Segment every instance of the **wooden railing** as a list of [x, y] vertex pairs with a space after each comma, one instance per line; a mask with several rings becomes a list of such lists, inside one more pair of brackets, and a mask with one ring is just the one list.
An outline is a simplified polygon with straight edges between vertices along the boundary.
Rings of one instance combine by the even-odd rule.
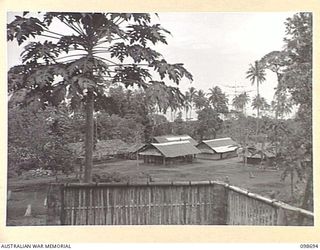
[[176, 225], [252, 225], [288, 225], [293, 214], [305, 219], [304, 224], [313, 225], [313, 213], [251, 193], [247, 191], [221, 182], [211, 181], [204, 182], [174, 182], [170, 183], [122, 184], [101, 183], [93, 184], [78, 183], [64, 184], [51, 184], [48, 199], [48, 224], [77, 225]]
[[314, 214], [309, 211], [289, 205], [280, 201], [270, 199], [237, 187], [226, 184], [222, 184], [228, 188], [227, 217], [227, 224], [232, 225], [289, 225], [293, 226], [300, 225], [313, 225], [314, 221]]

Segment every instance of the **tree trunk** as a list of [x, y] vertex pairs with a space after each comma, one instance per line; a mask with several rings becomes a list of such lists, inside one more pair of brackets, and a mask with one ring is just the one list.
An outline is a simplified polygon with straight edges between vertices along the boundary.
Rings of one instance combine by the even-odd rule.
[[[259, 128], [259, 124], [260, 110], [259, 104], [258, 102], [257, 111], [257, 116], [256, 131], [256, 144], [258, 141]], [[257, 79], [257, 98], [259, 102], [260, 97], [259, 92], [259, 83]]]
[[85, 165], [84, 178], [84, 182], [90, 182], [92, 181], [92, 177], [93, 157], [93, 146], [94, 122], [93, 118], [94, 106], [94, 99], [93, 92], [89, 90], [88, 92], [86, 106], [86, 128], [85, 149]]

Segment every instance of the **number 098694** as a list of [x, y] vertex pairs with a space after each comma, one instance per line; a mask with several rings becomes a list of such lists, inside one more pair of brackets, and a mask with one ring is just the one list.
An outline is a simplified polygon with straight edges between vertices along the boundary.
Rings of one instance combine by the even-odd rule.
[[318, 249], [318, 244], [300, 244], [300, 248], [309, 249]]

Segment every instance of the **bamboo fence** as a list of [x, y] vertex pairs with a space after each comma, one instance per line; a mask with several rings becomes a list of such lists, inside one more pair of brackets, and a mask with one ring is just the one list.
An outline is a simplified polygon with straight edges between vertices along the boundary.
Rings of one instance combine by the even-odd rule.
[[134, 184], [102, 183], [88, 184], [84, 183], [52, 184], [48, 193], [48, 217], [47, 224], [78, 225], [227, 225], [287, 225], [288, 211], [306, 218], [313, 223], [313, 213], [276, 201], [271, 200], [225, 183], [213, 181], [205, 182], [186, 182], [154, 183]]

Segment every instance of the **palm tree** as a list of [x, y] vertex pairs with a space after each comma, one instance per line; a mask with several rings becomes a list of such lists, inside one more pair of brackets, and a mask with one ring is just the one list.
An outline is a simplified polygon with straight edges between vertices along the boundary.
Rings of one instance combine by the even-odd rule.
[[216, 86], [214, 87], [209, 89], [209, 93], [207, 95], [209, 96], [208, 100], [209, 102], [212, 106], [214, 110], [218, 113], [227, 113], [228, 111], [228, 99], [226, 96], [218, 86]]
[[181, 109], [183, 107], [184, 103], [184, 98], [181, 92], [177, 90], [175, 91], [169, 91], [168, 94], [168, 104], [170, 108], [171, 112], [171, 121], [174, 121], [176, 117], [176, 111]]
[[241, 111], [244, 115], [245, 113], [245, 108], [250, 99], [249, 98], [248, 94], [245, 92], [242, 93], [234, 97], [232, 101], [232, 105], [233, 105], [235, 109]]
[[[260, 96], [259, 90], [259, 86], [264, 80], [265, 82], [265, 67], [263, 66], [264, 65], [258, 62], [260, 61], [255, 61], [255, 63], [254, 65], [250, 64], [250, 68], [249, 69], [246, 73], [247, 74], [246, 78], [250, 79], [252, 86], [256, 81], [257, 89], [257, 97], [259, 100]], [[259, 128], [260, 108], [258, 104], [257, 109], [257, 120], [256, 135], [258, 135], [259, 129]]]
[[186, 114], [186, 118], [185, 118], [187, 122], [188, 116], [188, 112], [191, 108], [191, 97], [189, 92], [187, 91], [186, 90], [184, 97], [184, 107]]
[[[252, 84], [253, 85], [256, 81], [257, 87], [257, 97], [260, 97], [259, 89], [259, 85], [264, 81], [266, 80], [265, 77], [265, 69], [261, 63], [258, 62], [260, 61], [255, 61], [255, 65], [252, 65], [251, 63], [249, 70], [245, 73], [247, 74], [246, 78], [249, 78]], [[257, 116], [259, 119], [259, 107], [257, 110]]]
[[196, 110], [198, 111], [202, 109], [208, 105], [208, 99], [206, 97], [206, 93], [202, 90], [201, 89], [197, 91], [194, 96], [193, 103]]
[[269, 105], [264, 97], [256, 96], [252, 101], [252, 105], [253, 109], [255, 109], [264, 110], [264, 111], [269, 109], [270, 107], [270, 105]]
[[190, 116], [189, 116], [191, 119], [192, 115], [192, 108], [194, 105], [194, 98], [197, 92], [197, 90], [193, 87], [191, 87], [187, 90], [189, 91], [190, 99]]

